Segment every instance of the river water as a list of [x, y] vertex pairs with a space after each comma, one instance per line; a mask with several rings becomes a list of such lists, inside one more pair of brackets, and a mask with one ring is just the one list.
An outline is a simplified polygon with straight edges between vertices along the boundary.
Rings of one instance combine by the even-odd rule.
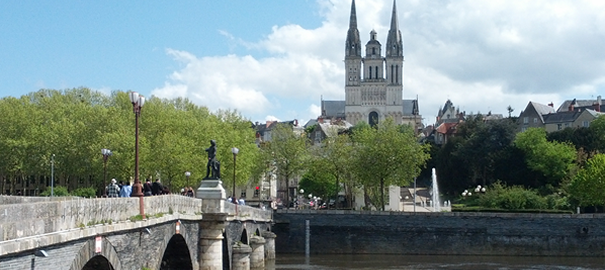
[[408, 255], [404, 256], [392, 255], [312, 255], [306, 259], [304, 255], [284, 254], [278, 254], [275, 262], [266, 264], [266, 270], [289, 269], [338, 270], [358, 269], [371, 270], [413, 269], [430, 270], [522, 270], [528, 269], [537, 270], [588, 270], [605, 269], [605, 258], [563, 257], [540, 257], [496, 256], [419, 256]]

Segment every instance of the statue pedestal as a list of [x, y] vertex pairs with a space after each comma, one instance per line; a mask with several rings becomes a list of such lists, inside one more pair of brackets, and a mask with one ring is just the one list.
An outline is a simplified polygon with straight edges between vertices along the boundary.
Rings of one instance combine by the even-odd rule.
[[224, 204], [226, 200], [226, 192], [222, 185], [222, 181], [219, 179], [205, 179], [201, 181], [200, 187], [197, 189], [196, 198], [203, 199], [202, 206], [202, 213], [224, 213]]

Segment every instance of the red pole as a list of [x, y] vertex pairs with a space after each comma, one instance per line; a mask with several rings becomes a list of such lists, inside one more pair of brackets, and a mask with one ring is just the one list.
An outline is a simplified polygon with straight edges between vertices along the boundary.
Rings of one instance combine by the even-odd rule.
[[134, 105], [133, 103], [135, 115], [135, 178], [135, 182], [133, 185], [133, 191], [132, 196], [139, 197], [139, 201], [140, 213], [142, 219], [145, 219], [144, 206], [144, 201], [143, 197], [144, 195], [142, 191], [142, 186], [139, 179], [139, 117], [141, 108], [140, 104], [136, 103]]

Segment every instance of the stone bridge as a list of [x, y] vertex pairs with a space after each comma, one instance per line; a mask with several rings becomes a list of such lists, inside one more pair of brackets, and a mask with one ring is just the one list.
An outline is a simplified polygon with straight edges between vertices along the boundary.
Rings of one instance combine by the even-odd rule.
[[272, 212], [246, 206], [238, 206], [225, 201], [225, 192], [219, 181], [205, 181], [197, 192], [197, 199], [178, 195], [169, 195], [142, 197], [145, 219], [140, 214], [140, 198], [102, 198], [90, 199], [59, 197], [55, 198], [0, 196], [0, 270], [31, 269], [101, 270], [180, 269], [240, 269], [263, 268], [265, 261], [275, 259], [275, 234], [271, 233]]

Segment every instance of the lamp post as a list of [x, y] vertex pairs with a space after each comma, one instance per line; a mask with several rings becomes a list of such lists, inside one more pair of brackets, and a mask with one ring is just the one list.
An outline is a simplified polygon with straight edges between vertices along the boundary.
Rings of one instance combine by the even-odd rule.
[[107, 161], [108, 159], [112, 154], [111, 150], [104, 148], [103, 147], [102, 151], [104, 166], [104, 176], [103, 183], [105, 192], [104, 193], [106, 198], [107, 196], [107, 183], [106, 179], [107, 174], [106, 170], [107, 166]]
[[54, 197], [54, 160], [55, 154], [52, 154], [51, 157], [51, 197]]
[[299, 191], [299, 196], [300, 194], [299, 198], [298, 205], [300, 209], [303, 209], [303, 203], [302, 203], [304, 196], [304, 189], [301, 188]]
[[239, 149], [235, 147], [234, 147], [230, 150], [232, 150], [234, 161], [233, 178], [233, 190], [232, 197], [235, 198], [235, 194], [236, 178], [236, 157], [239, 151]]
[[140, 95], [136, 92], [130, 92], [129, 95], [130, 100], [133, 105], [133, 111], [135, 115], [135, 179], [133, 186], [132, 196], [139, 197], [140, 214], [144, 220], [145, 219], [144, 208], [144, 202], [143, 198], [142, 185], [139, 179], [139, 118], [142, 107], [145, 102], [145, 96]]
[[186, 170], [185, 174], [187, 181], [187, 187], [189, 187], [189, 179], [191, 175], [191, 172], [187, 171]]

